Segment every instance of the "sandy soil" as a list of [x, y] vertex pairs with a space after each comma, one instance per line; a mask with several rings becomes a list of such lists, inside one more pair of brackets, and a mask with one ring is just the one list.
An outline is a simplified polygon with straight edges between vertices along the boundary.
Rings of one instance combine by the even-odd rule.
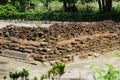
[[[104, 68], [106, 69], [105, 63], [106, 64], [111, 64], [115, 67], [120, 67], [120, 59], [119, 57], [115, 57], [114, 58], [113, 53], [120, 53], [120, 51], [114, 51], [109, 53], [112, 53], [112, 55], [108, 54], [103, 56], [101, 56], [97, 58], [93, 57], [89, 57], [85, 59], [79, 59], [75, 58], [77, 59], [73, 62], [67, 63], [66, 70], [65, 68], [65, 73], [62, 77], [62, 80], [67, 80], [76, 79], [80, 80], [78, 79], [87, 80], [94, 80], [93, 77], [93, 75], [90, 69], [90, 65], [93, 64], [94, 64], [100, 67], [100, 68]], [[6, 75], [8, 76], [9, 71], [22, 70], [20, 69], [25, 68], [29, 70], [30, 72], [30, 79], [33, 79], [34, 76], [40, 77], [40, 76], [48, 71], [48, 70], [52, 67], [48, 65], [47, 62], [43, 64], [36, 61], [29, 61], [14, 59], [6, 57], [0, 56], [0, 78], [1, 80], [3, 76]]]
[[12, 20], [14, 21], [6, 20], [0, 20], [0, 28], [5, 27], [8, 25], [15, 25], [19, 27], [19, 26], [30, 27], [39, 27], [37, 26], [42, 27], [48, 27], [52, 24], [51, 23], [38, 21], [18, 21]]

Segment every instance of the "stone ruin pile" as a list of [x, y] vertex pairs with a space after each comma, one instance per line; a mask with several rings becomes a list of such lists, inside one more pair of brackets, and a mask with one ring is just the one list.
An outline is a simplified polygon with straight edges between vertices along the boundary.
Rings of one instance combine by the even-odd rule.
[[55, 61], [53, 62], [66, 61], [64, 62], [73, 61], [73, 56], [78, 56], [79, 58], [83, 58], [89, 56], [94, 55], [93, 52], [102, 52], [109, 51], [115, 49], [120, 49], [120, 26], [117, 26], [117, 23], [114, 22], [110, 20], [104, 20], [106, 21], [97, 22], [92, 24], [84, 25], [84, 26], [79, 23], [75, 23], [62, 25], [58, 24], [54, 24], [48, 28], [44, 28], [38, 27], [37, 28], [33, 27], [19, 27], [12, 25], [8, 25], [8, 26], [1, 29], [0, 30], [0, 48], [1, 52], [6, 50], [13, 51], [13, 50], [18, 52], [26, 53], [35, 60], [37, 60], [43, 62], [48, 61], [50, 62]]

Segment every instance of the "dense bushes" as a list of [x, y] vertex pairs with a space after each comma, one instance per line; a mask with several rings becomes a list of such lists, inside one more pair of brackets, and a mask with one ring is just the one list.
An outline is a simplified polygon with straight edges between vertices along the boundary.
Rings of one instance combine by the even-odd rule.
[[0, 13], [0, 19], [17, 19], [32, 20], [43, 20], [58, 21], [96, 21], [108, 19], [111, 19], [115, 21], [119, 21], [120, 17], [120, 13], [118, 12], [114, 13], [116, 12], [108, 13], [101, 14], [99, 13], [55, 13], [49, 12], [41, 13], [29, 12], [29, 13], [27, 12], [23, 13], [15, 12], [9, 11], [11, 12], [6, 12]]
[[10, 4], [8, 4], [4, 5], [5, 6], [0, 5], [0, 17], [1, 15], [0, 20], [2, 16], [5, 20], [6, 19], [13, 15], [14, 14], [18, 13], [17, 12], [16, 8], [14, 7]]
[[32, 20], [43, 20], [58, 21], [96, 21], [108, 19], [111, 19], [115, 21], [119, 21], [120, 16], [120, 12], [103, 13], [92, 13], [94, 12], [89, 13], [85, 12], [87, 13], [84, 12], [84, 13], [77, 12], [79, 13], [75, 13], [61, 12], [18, 12], [16, 9], [16, 8], [9, 4], [7, 4], [3, 6], [1, 4], [0, 7], [0, 19], [17, 19]]

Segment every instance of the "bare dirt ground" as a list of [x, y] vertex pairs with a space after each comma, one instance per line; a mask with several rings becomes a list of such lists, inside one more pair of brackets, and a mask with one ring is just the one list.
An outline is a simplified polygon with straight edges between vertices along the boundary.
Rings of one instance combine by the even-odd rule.
[[[48, 27], [52, 24], [57, 23], [61, 24], [72, 23], [70, 22], [66, 22], [52, 21], [28, 21], [14, 20], [0, 20], [0, 29], [2, 27], [6, 27], [8, 25], [14, 25], [18, 26], [31, 27], [38, 27], [36, 26], [44, 27]], [[90, 24], [87, 22], [82, 22], [80, 23], [84, 25], [85, 24]], [[94, 22], [93, 21], [93, 23], [94, 23]], [[119, 24], [120, 24], [120, 23], [119, 22]]]
[[44, 27], [48, 27], [52, 24], [51, 23], [38, 21], [20, 21], [16, 20], [18, 21], [12, 20], [0, 20], [0, 28], [5, 27], [8, 25], [14, 25], [20, 27], [18, 26], [31, 27], [38, 27], [36, 26]]
[[[62, 80], [69, 80], [74, 79], [81, 80], [79, 79], [86, 80], [94, 80], [93, 77], [93, 75], [90, 69], [90, 65], [93, 64], [97, 65], [98, 67], [106, 69], [105, 63], [106, 64], [111, 64], [115, 67], [120, 67], [120, 58], [118, 57], [113, 56], [113, 53], [120, 53], [120, 51], [115, 51], [111, 52], [108, 52], [112, 54], [103, 55], [105, 56], [102, 55], [97, 58], [91, 57], [89, 57], [85, 59], [80, 59], [73, 62], [67, 63], [66, 70], [65, 68], [65, 73], [62, 77]], [[51, 67], [45, 63], [43, 64], [40, 63], [35, 61], [28, 61], [30, 62], [23, 60], [25, 61], [17, 59], [16, 59], [0, 56], [0, 80], [1, 80], [3, 76], [7, 75], [8, 76], [9, 71], [22, 70], [20, 69], [25, 68], [29, 70], [30, 72], [30, 79], [32, 80], [34, 76], [40, 77], [42, 74], [47, 72]]]

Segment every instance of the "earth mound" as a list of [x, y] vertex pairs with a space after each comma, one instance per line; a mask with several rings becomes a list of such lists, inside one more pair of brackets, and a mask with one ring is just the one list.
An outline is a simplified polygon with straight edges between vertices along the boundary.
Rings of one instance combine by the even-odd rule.
[[[5, 54], [7, 50], [8, 55], [10, 52], [12, 53], [18, 54], [21, 52], [29, 55], [24, 58], [26, 58], [27, 57], [44, 62], [47, 61], [54, 61], [54, 63], [56, 62], [63, 61], [67, 62], [69, 61], [73, 61], [75, 55], [76, 57], [82, 58], [93, 55], [94, 52], [102, 52], [109, 51], [115, 49], [120, 49], [120, 28], [114, 21], [110, 20], [107, 20], [103, 21], [97, 22], [90, 24], [86, 25], [82, 25], [79, 23], [74, 23], [62, 25], [63, 24], [54, 24], [49, 27], [50, 28], [32, 27], [18, 27], [13, 25], [9, 25], [5, 27], [0, 29], [0, 49], [2, 54]], [[14, 54], [13, 55], [11, 54], [11, 56], [14, 56]]]

